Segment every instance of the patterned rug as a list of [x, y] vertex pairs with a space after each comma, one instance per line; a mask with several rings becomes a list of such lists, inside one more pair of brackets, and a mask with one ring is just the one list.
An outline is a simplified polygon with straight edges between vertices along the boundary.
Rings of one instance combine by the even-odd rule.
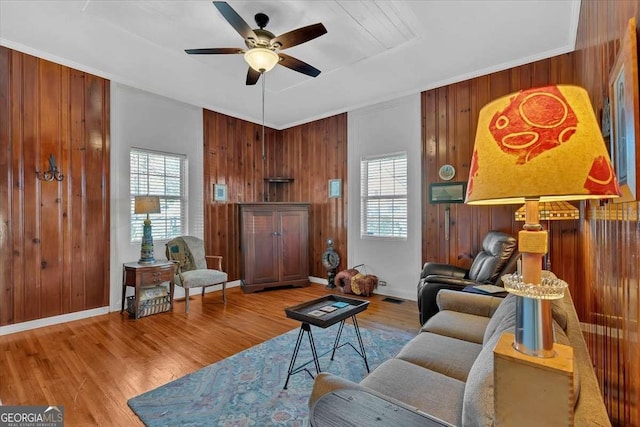
[[[217, 426], [221, 427], [266, 426], [308, 426], [308, 400], [314, 380], [304, 371], [291, 376], [287, 390], [282, 390], [299, 329], [286, 333], [129, 400], [128, 405], [147, 426]], [[394, 356], [413, 335], [405, 333], [393, 333], [360, 329], [369, 365], [372, 370], [385, 360]], [[348, 344], [337, 350], [334, 361], [330, 361], [331, 353], [320, 357], [321, 370], [358, 382], [367, 375], [363, 360]], [[315, 344], [319, 355], [331, 348], [338, 325], [325, 329], [311, 326]], [[296, 367], [312, 359], [309, 341], [305, 333], [296, 362]], [[359, 349], [353, 326], [347, 322], [342, 334], [341, 343], [350, 342]], [[315, 374], [312, 362], [306, 367]]]

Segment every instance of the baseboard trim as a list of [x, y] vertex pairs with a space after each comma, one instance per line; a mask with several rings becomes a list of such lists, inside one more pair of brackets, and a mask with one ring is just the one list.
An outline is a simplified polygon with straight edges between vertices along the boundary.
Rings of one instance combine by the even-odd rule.
[[321, 284], [326, 285], [328, 285], [328, 281], [327, 279], [311, 276], [309, 276], [308, 279], [311, 283]]
[[[107, 306], [94, 309], [65, 314], [46, 318], [33, 320], [5, 326], [0, 326], [0, 336], [31, 330], [35, 329], [88, 318], [106, 314], [111, 312], [120, 311], [120, 302], [116, 307], [111, 307]], [[240, 279], [232, 282], [227, 282], [227, 288], [238, 287], [241, 283]], [[205, 293], [220, 291], [221, 290], [212, 288], [205, 289]], [[184, 299], [184, 296], [174, 298], [177, 300]]]
[[55, 325], [72, 321], [84, 319], [109, 313], [109, 306], [99, 308], [49, 317], [47, 318], [33, 320], [5, 326], [0, 326], [0, 336], [31, 330], [43, 327]]

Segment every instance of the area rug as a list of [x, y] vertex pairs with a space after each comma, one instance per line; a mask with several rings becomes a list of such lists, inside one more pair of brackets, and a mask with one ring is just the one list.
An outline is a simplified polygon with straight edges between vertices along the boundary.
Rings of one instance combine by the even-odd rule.
[[[291, 376], [287, 390], [283, 390], [290, 361], [298, 333], [297, 329], [286, 333], [129, 400], [128, 404], [146, 426], [218, 426], [225, 427], [262, 426], [308, 426], [308, 400], [313, 384], [311, 376], [305, 370]], [[371, 371], [382, 362], [394, 356], [413, 335], [401, 332], [386, 332], [360, 328], [369, 366]], [[363, 359], [348, 344], [337, 350], [334, 360], [330, 360], [331, 352], [319, 358], [322, 372], [330, 372], [359, 383], [367, 374]], [[317, 351], [320, 355], [332, 347], [338, 327], [323, 329], [311, 326]], [[312, 359], [309, 341], [305, 334], [296, 363], [296, 367]], [[359, 349], [353, 326], [346, 323], [340, 343], [350, 342]], [[307, 367], [315, 374], [312, 362]]]

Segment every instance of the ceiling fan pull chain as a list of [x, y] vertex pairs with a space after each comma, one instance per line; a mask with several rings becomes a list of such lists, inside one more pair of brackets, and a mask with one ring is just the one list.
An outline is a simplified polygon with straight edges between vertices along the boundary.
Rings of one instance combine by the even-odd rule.
[[265, 144], [265, 89], [266, 73], [263, 72], [262, 79], [262, 157], [263, 163], [266, 159]]

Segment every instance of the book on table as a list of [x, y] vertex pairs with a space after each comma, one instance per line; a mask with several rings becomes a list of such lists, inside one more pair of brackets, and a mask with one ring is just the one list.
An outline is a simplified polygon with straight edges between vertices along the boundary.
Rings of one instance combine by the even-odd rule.
[[308, 313], [307, 314], [311, 316], [318, 317], [322, 316], [326, 314], [327, 314], [327, 312], [320, 310], [314, 310]]
[[479, 291], [484, 293], [491, 294], [506, 292], [505, 288], [499, 286], [488, 284], [484, 285], [479, 285], [473, 286], [473, 288]]

